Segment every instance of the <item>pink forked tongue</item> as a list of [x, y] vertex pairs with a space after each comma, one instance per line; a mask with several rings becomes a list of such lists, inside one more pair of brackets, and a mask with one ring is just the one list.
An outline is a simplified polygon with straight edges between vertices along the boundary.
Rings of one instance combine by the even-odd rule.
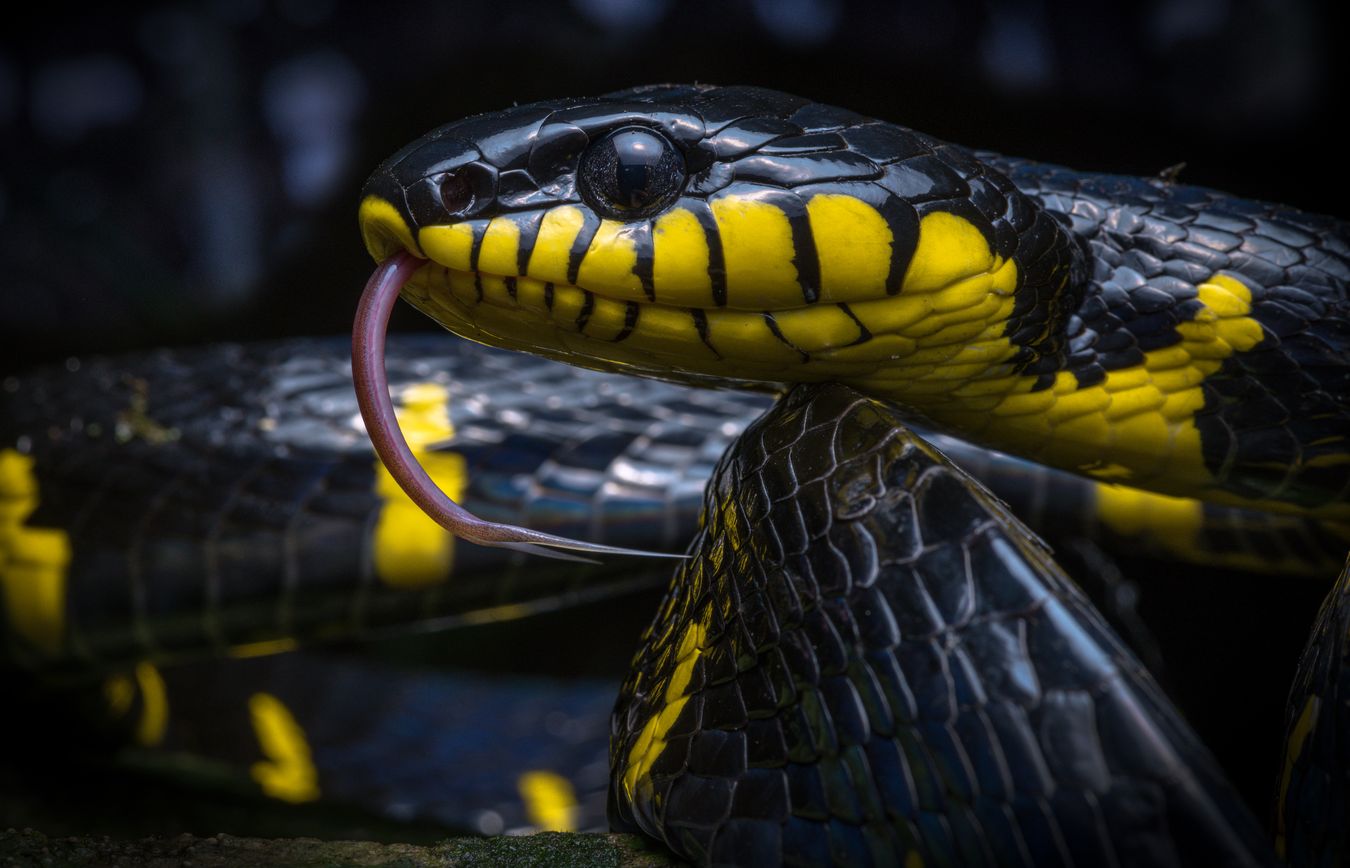
[[389, 391], [385, 362], [385, 343], [388, 320], [401, 289], [423, 261], [402, 250], [380, 264], [368, 282], [359, 304], [354, 325], [352, 366], [357, 400], [376, 453], [412, 501], [444, 528], [460, 538], [485, 546], [503, 547], [564, 560], [589, 561], [556, 549], [588, 553], [669, 557], [683, 557], [578, 541], [524, 528], [485, 521], [462, 508], [439, 489], [414, 457], [399, 427]]

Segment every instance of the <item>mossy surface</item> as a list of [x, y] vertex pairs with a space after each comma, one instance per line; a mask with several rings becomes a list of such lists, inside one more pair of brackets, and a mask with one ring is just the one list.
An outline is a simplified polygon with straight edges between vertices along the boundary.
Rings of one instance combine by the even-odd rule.
[[105, 837], [50, 837], [32, 829], [0, 831], [0, 866], [14, 866], [128, 868], [132, 866], [214, 868], [254, 868], [277, 866], [304, 868], [423, 868], [465, 865], [488, 866], [604, 866], [646, 868], [675, 864], [668, 857], [652, 850], [636, 836], [550, 833], [513, 837], [451, 839], [427, 846], [345, 841], [325, 841], [309, 838], [265, 839], [221, 835], [204, 838], [189, 836], [127, 840]]

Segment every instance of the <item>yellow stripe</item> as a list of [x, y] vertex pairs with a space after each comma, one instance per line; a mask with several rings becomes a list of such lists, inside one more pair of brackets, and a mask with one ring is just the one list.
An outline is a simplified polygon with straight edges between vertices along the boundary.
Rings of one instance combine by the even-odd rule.
[[863, 334], [857, 322], [837, 306], [828, 305], [787, 310], [775, 314], [774, 318], [782, 334], [794, 346], [809, 353], [847, 347], [858, 342]]
[[163, 739], [168, 724], [169, 710], [167, 693], [163, 679], [158, 670], [153, 664], [144, 661], [136, 665], [135, 675], [141, 698], [142, 712], [135, 731], [135, 738], [140, 745], [150, 747], [159, 744]]
[[117, 673], [107, 677], [104, 682], [103, 687], [104, 698], [110, 714], [114, 718], [121, 718], [129, 711], [136, 694], [136, 689], [130, 677], [123, 673]]
[[486, 228], [479, 255], [478, 271], [499, 275], [516, 275], [519, 269], [518, 258], [521, 233], [520, 226], [509, 216], [499, 216], [491, 219]]
[[[418, 588], [445, 581], [451, 575], [455, 538], [423, 512], [406, 494], [383, 465], [376, 459], [376, 493], [383, 500], [373, 536], [375, 570], [379, 578], [388, 585], [401, 588]], [[415, 456], [431, 478], [451, 499], [460, 500], [467, 486], [467, 469], [463, 456], [453, 452], [431, 452], [430, 447], [454, 437], [448, 409], [449, 392], [444, 386], [433, 382], [408, 386], [402, 391], [396, 413], [401, 427]]]
[[675, 655], [675, 667], [663, 694], [664, 706], [647, 720], [630, 750], [622, 778], [622, 786], [630, 803], [638, 804], [639, 788], [648, 783], [652, 765], [665, 749], [667, 734], [678, 718], [689, 698], [685, 693], [692, 678], [694, 667], [702, 653], [707, 628], [691, 620], [683, 634]]
[[965, 218], [947, 212], [935, 211], [923, 217], [920, 224], [916, 250], [907, 268], [901, 294], [930, 292], [942, 289], [967, 278], [992, 271], [995, 264], [995, 257], [983, 234]]
[[521, 775], [517, 783], [528, 820], [538, 829], [548, 831], [570, 832], [576, 829], [575, 817], [578, 805], [573, 788], [567, 779], [553, 772], [542, 770], [532, 770]]
[[406, 249], [416, 253], [418, 248], [406, 223], [392, 204], [378, 196], [368, 195], [362, 202], [359, 209], [358, 220], [367, 251], [378, 261], [382, 261], [400, 249]]
[[67, 571], [72, 553], [68, 532], [60, 529], [26, 527], [24, 523], [40, 503], [33, 458], [10, 448], [0, 451], [0, 589], [11, 628], [20, 637], [42, 652], [54, 655], [64, 642]]
[[471, 223], [458, 223], [453, 225], [423, 227], [419, 233], [419, 238], [426, 255], [442, 265], [461, 271], [468, 271], [474, 242], [474, 230]]
[[1136, 536], [1146, 534], [1164, 544], [1170, 552], [1188, 552], [1193, 550], [1204, 521], [1203, 506], [1200, 501], [1157, 494], [1127, 487], [1103, 483], [1095, 486], [1098, 518], [1111, 530], [1124, 536]]
[[697, 217], [687, 209], [676, 208], [660, 216], [655, 222], [653, 229], [653, 284], [657, 302], [664, 304], [697, 307], [709, 307], [713, 305], [711, 281], [708, 270], [710, 253], [707, 237]]
[[585, 221], [582, 211], [577, 207], [569, 205], [550, 209], [543, 217], [528, 264], [528, 274], [538, 280], [557, 283], [567, 283], [571, 249]]
[[812, 197], [806, 206], [820, 265], [821, 299], [829, 301], [849, 301], [884, 297], [892, 252], [893, 234], [887, 222], [874, 207], [852, 196], [836, 194], [823, 194]]
[[457, 622], [467, 625], [497, 623], [515, 620], [537, 613], [539, 608], [525, 603], [508, 603], [465, 612], [458, 616]]
[[1287, 831], [1286, 802], [1294, 765], [1302, 753], [1305, 743], [1316, 727], [1317, 717], [1320, 707], [1320, 698], [1309, 695], [1289, 736], [1281, 775], [1277, 800], [1277, 818], [1276, 845], [1277, 855], [1282, 859], [1286, 858]]
[[253, 764], [251, 774], [268, 796], [292, 803], [308, 802], [319, 798], [318, 775], [312, 761], [310, 749], [303, 731], [288, 708], [276, 696], [261, 692], [251, 695], [248, 705], [253, 727], [262, 752], [268, 759]]
[[634, 271], [637, 260], [636, 243], [632, 235], [636, 230], [628, 224], [620, 221], [605, 219], [600, 224], [583, 258], [578, 273], [577, 285], [615, 298], [633, 300], [646, 300], [640, 281]]
[[275, 655], [295, 650], [300, 645], [296, 639], [288, 637], [242, 644], [234, 646], [228, 649], [228, 656], [237, 659], [243, 659]]
[[795, 250], [788, 216], [778, 207], [747, 195], [730, 195], [711, 201], [711, 208], [718, 226], [726, 272], [728, 307], [765, 311], [805, 304], [794, 261]]

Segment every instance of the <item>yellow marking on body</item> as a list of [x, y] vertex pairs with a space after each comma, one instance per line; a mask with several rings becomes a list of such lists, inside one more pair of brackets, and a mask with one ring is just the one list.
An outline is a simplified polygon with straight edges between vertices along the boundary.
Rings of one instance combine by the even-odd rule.
[[155, 665], [143, 660], [135, 668], [135, 677], [140, 693], [142, 709], [135, 731], [135, 739], [142, 746], [151, 747], [161, 743], [167, 728], [169, 713], [167, 691], [162, 677]]
[[965, 218], [943, 211], [935, 211], [924, 216], [920, 222], [917, 247], [904, 276], [901, 294], [929, 292], [942, 289], [970, 277], [992, 271], [995, 266], [995, 257], [983, 234]]
[[[1258, 504], [1212, 489], [1213, 478], [1205, 463], [1194, 415], [1205, 405], [1202, 383], [1235, 353], [1251, 350], [1264, 338], [1260, 323], [1251, 317], [1251, 292], [1241, 281], [1227, 274], [1216, 274], [1196, 287], [1203, 306], [1192, 319], [1175, 327], [1183, 340], [1175, 345], [1145, 353], [1143, 364], [1107, 372], [1102, 382], [1082, 388], [1070, 372], [1059, 372], [1051, 389], [1031, 393], [1031, 378], [1017, 377], [1005, 395], [991, 390], [992, 406], [946, 404], [924, 407], [937, 421], [960, 428], [1003, 449], [1103, 479], [1117, 479], [1187, 495], [1203, 494], [1206, 499], [1256, 508], [1280, 508], [1279, 504]], [[890, 392], [903, 398], [903, 382]]]
[[1286, 747], [1286, 753], [1281, 774], [1277, 802], [1276, 850], [1281, 859], [1286, 859], [1287, 833], [1286, 802], [1294, 765], [1302, 753], [1305, 743], [1316, 727], [1317, 718], [1320, 708], [1320, 698], [1309, 695], [1290, 733]]
[[470, 266], [474, 241], [474, 226], [469, 223], [457, 223], [445, 226], [429, 226], [421, 228], [419, 235], [422, 247], [428, 257], [444, 266], [466, 273]]
[[[705, 311], [705, 316], [710, 344], [720, 353], [738, 363], [752, 363], [775, 367], [800, 364], [801, 358], [798, 352], [775, 337], [761, 314], [716, 308]], [[714, 364], [715, 368], [722, 370], [724, 374], [735, 374], [735, 369], [722, 364]]]
[[103, 693], [105, 702], [111, 715], [115, 718], [123, 717], [129, 712], [135, 697], [136, 689], [132, 680], [126, 673], [116, 673], [107, 677], [103, 684]]
[[672, 358], [688, 358], [707, 362], [716, 359], [713, 350], [704, 344], [698, 334], [694, 319], [689, 311], [675, 309], [661, 305], [644, 305], [633, 336], [649, 353], [662, 354]]
[[1097, 517], [1112, 531], [1123, 536], [1147, 535], [1165, 545], [1169, 551], [1188, 552], [1193, 550], [1204, 523], [1203, 504], [1197, 500], [1158, 494], [1124, 486], [1104, 483], [1095, 486]]
[[67, 573], [72, 554], [69, 535], [64, 529], [28, 527], [24, 524], [39, 505], [38, 481], [34, 470], [35, 458], [12, 449], [1, 449], [0, 454], [0, 590], [11, 629], [34, 648], [46, 654], [58, 653], [65, 638]]
[[712, 284], [708, 270], [710, 253], [707, 235], [696, 215], [686, 209], [676, 208], [658, 217], [653, 225], [653, 283], [656, 301], [665, 304], [699, 307], [713, 307]]
[[467, 625], [474, 625], [504, 622], [518, 619], [536, 613], [536, 608], [524, 603], [510, 603], [463, 612], [455, 621]]
[[548, 770], [532, 770], [520, 775], [517, 782], [517, 787], [525, 807], [526, 816], [534, 827], [544, 831], [572, 832], [576, 830], [576, 816], [578, 805], [574, 790], [567, 778]]
[[478, 270], [490, 274], [515, 276], [519, 270], [518, 260], [521, 233], [520, 226], [508, 216], [498, 216], [491, 219], [486, 228], [479, 253]]
[[568, 205], [553, 208], [546, 212], [542, 220], [528, 264], [527, 273], [534, 278], [542, 281], [563, 284], [567, 283], [571, 249], [585, 221], [584, 213], [575, 206]]
[[674, 670], [670, 676], [663, 694], [663, 706], [647, 720], [629, 752], [622, 778], [623, 791], [630, 802], [636, 805], [639, 787], [648, 781], [652, 765], [665, 748], [667, 734], [678, 718], [689, 698], [685, 693], [691, 681], [695, 666], [703, 652], [703, 645], [707, 627], [691, 620], [682, 636], [674, 658]]
[[796, 347], [808, 352], [842, 348], [857, 343], [862, 336], [859, 324], [835, 305], [825, 305], [806, 308], [800, 308], [778, 312], [773, 316], [783, 336]]
[[635, 230], [630, 224], [620, 221], [603, 219], [585, 253], [578, 271], [577, 285], [605, 296], [630, 300], [646, 300], [645, 294], [635, 270], [637, 259], [636, 241], [633, 236]]
[[594, 296], [590, 312], [582, 332], [590, 337], [612, 342], [625, 327], [627, 312], [627, 304], [600, 296]]
[[852, 196], [837, 194], [820, 194], [811, 198], [807, 204], [807, 211], [820, 266], [821, 300], [840, 302], [879, 297], [885, 294], [893, 243], [893, 233], [883, 216], [871, 205]]
[[268, 758], [253, 764], [250, 774], [268, 796], [292, 803], [308, 802], [319, 798], [318, 776], [304, 731], [284, 703], [271, 694], [260, 692], [249, 697], [248, 705], [253, 728], [262, 753]]
[[399, 250], [406, 249], [416, 253], [419, 249], [407, 224], [394, 205], [378, 196], [368, 195], [363, 200], [359, 208], [358, 219], [364, 243], [370, 255], [378, 261], [382, 261]]
[[[455, 538], [423, 512], [407, 495], [377, 458], [375, 492], [382, 502], [373, 537], [375, 572], [384, 583], [397, 588], [419, 588], [445, 581], [452, 571]], [[430, 446], [450, 439], [454, 434], [448, 411], [449, 393], [445, 386], [434, 383], [422, 383], [403, 388], [396, 411], [399, 424], [414, 455], [430, 477], [450, 499], [459, 501], [468, 485], [466, 463], [462, 455], [445, 451], [430, 451]]]
[[911, 850], [906, 854], [904, 868], [924, 868], [925, 863], [920, 853], [916, 850]]
[[237, 659], [246, 659], [273, 655], [293, 651], [299, 647], [298, 640], [288, 637], [269, 640], [265, 640], [237, 645], [228, 649], [228, 656]]
[[795, 252], [791, 228], [787, 215], [778, 207], [749, 195], [731, 195], [712, 200], [711, 208], [718, 227], [726, 273], [727, 303], [729, 307], [750, 310], [770, 310], [804, 305], [805, 301], [794, 262]]

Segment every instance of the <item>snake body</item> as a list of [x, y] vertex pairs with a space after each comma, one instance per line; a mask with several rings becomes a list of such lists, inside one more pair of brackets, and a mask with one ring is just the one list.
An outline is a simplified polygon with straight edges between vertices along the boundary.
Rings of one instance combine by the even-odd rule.
[[[462, 336], [596, 367], [711, 386], [839, 382], [976, 441], [1083, 474], [1171, 494], [1343, 520], [1350, 516], [1350, 297], [1345, 223], [1170, 182], [1095, 176], [970, 151], [840, 109], [754, 88], [654, 86], [587, 100], [532, 104], [443, 126], [391, 157], [367, 182], [360, 216], [367, 247], [382, 265], [366, 296], [396, 271], [405, 299]], [[801, 412], [727, 455], [709, 493], [705, 528], [648, 633], [616, 710], [611, 755], [611, 813], [700, 862], [976, 864], [1266, 862], [1258, 834], [1214, 792], [1181, 727], [1137, 695], [1120, 656], [1067, 626], [1044, 596], [1048, 578], [1006, 612], [985, 602], [976, 528], [954, 529], [961, 556], [943, 557], [938, 541], [905, 536], [926, 471], [871, 458], [844, 484], [828, 476], [879, 443], [903, 449], [903, 422], [891, 416], [871, 439], [837, 441], [838, 412], [813, 424], [820, 397], [787, 397]], [[969, 657], [1036, 658], [1035, 621], [1051, 619], [1073, 675], [1049, 688], [1031, 672], [976, 676]], [[1046, 741], [1059, 690], [1090, 697], [1066, 732], [1093, 732], [1095, 781], [1051, 770], [1075, 749]], [[938, 673], [948, 692], [931, 706], [916, 704], [914, 684]], [[1134, 760], [1153, 794], [1121, 814], [1105, 807], [1138, 787]], [[995, 736], [1004, 714], [1039, 732], [1038, 751], [1015, 725]], [[994, 637], [969, 641], [966, 629], [994, 630]], [[1166, 746], [1144, 760], [1140, 744]]]

